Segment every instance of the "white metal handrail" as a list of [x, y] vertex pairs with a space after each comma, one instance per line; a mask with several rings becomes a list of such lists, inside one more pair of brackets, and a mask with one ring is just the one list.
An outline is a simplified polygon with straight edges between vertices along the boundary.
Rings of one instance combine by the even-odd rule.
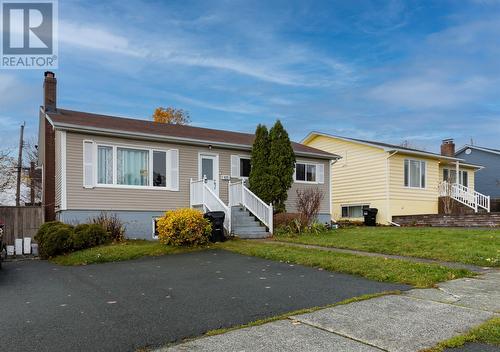
[[223, 211], [225, 214], [224, 227], [228, 233], [231, 233], [231, 216], [230, 207], [226, 206], [224, 203], [204, 181], [205, 180], [191, 180], [190, 185], [190, 206], [203, 206], [204, 211]]
[[490, 196], [487, 196], [467, 187], [460, 184], [455, 183], [451, 183], [444, 181], [439, 185], [439, 191], [441, 196], [449, 196], [459, 202], [473, 209], [477, 212], [479, 208], [485, 209], [490, 213]]
[[272, 204], [267, 204], [246, 187], [242, 181], [229, 184], [229, 202], [230, 206], [234, 206], [241, 205], [251, 212], [256, 217], [268, 228], [270, 233], [273, 234], [273, 208]]

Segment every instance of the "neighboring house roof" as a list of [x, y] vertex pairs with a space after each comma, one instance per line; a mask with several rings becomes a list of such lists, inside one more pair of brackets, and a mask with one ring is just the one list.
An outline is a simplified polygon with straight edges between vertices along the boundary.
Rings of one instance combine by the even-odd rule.
[[468, 144], [458, 150], [455, 154], [456, 155], [460, 153], [461, 153], [467, 149], [473, 149], [480, 150], [482, 151], [500, 155], [500, 150], [495, 149], [491, 148], [481, 147], [473, 145], [468, 145]]
[[[104, 115], [61, 109], [57, 108], [57, 112], [46, 112], [49, 122], [56, 128], [67, 130], [83, 131], [94, 134], [108, 134], [124, 136], [130, 138], [157, 139], [188, 144], [210, 144], [221, 147], [240, 149], [251, 149], [255, 136], [251, 134], [181, 125], [167, 124], [150, 121]], [[297, 155], [304, 156], [309, 156], [327, 159], [339, 159], [340, 156], [298, 143], [292, 142], [293, 149]]]
[[402, 152], [409, 154], [425, 156], [429, 157], [443, 160], [456, 161], [464, 161], [463, 159], [452, 157], [444, 156], [440, 154], [430, 152], [416, 149], [399, 146], [391, 144], [373, 141], [359, 139], [328, 134], [314, 131], [308, 134], [300, 143], [306, 143], [316, 136], [323, 136], [353, 142], [362, 144], [383, 149], [384, 151], [391, 152], [395, 151]]

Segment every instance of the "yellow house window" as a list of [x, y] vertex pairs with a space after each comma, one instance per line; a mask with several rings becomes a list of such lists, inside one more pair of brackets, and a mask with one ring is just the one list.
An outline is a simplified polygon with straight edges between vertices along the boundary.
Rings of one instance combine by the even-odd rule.
[[426, 188], [426, 162], [424, 161], [409, 159], [405, 159], [404, 164], [404, 186], [411, 188]]

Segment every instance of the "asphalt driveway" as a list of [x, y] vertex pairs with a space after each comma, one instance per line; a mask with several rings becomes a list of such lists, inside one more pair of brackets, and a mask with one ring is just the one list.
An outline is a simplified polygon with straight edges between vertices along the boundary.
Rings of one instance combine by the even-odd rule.
[[0, 274], [0, 344], [5, 351], [132, 351], [145, 347], [156, 347], [188, 337], [198, 336], [209, 330], [242, 324], [298, 309], [334, 303], [356, 296], [390, 290], [407, 290], [409, 286], [376, 282], [353, 276], [244, 256], [223, 251], [211, 250], [185, 254], [145, 258], [132, 261], [75, 267], [63, 267], [40, 261], [6, 262]]

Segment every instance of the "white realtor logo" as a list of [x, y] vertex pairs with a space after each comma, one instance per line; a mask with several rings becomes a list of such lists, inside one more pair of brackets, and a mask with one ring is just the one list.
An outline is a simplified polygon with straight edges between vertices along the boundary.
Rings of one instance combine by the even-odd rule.
[[49, 48], [37, 34], [37, 29], [39, 29], [43, 22], [43, 15], [41, 11], [37, 9], [10, 9], [10, 48], [25, 48], [24, 38], [25, 40], [25, 11], [28, 11], [28, 22], [26, 26], [28, 30], [28, 48]]

